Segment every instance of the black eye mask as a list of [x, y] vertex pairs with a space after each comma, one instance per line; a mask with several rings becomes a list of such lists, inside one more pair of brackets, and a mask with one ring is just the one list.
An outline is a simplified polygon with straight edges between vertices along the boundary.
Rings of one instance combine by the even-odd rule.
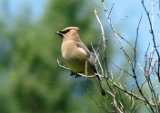
[[62, 31], [59, 31], [55, 33], [57, 34], [63, 38], [63, 35], [70, 31], [71, 30], [66, 30]]
[[68, 30], [64, 30], [66, 31], [59, 31], [63, 34], [65, 34], [70, 31]]

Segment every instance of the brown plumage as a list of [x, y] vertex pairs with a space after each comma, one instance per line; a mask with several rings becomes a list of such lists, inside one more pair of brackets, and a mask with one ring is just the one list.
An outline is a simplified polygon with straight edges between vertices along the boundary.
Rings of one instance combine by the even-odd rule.
[[[78, 33], [78, 32], [76, 31], [80, 29], [77, 27], [66, 27], [66, 28], [58, 32], [55, 32], [63, 38], [63, 41], [61, 47], [61, 51], [62, 55], [71, 71], [75, 73], [81, 73], [88, 76], [92, 75], [96, 75], [97, 72], [95, 66], [93, 55], [88, 49], [83, 42], [82, 42]], [[105, 92], [103, 88], [102, 87], [101, 81], [98, 75], [97, 74], [96, 79], [98, 82], [99, 88], [100, 86], [100, 90], [103, 96], [104, 94], [105, 96]]]

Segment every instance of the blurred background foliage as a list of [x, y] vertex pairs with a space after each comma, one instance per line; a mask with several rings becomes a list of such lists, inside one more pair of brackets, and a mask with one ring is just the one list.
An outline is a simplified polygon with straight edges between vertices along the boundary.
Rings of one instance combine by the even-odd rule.
[[44, 12], [42, 16], [34, 22], [32, 20], [32, 15], [31, 5], [25, 5], [19, 9], [20, 15], [16, 15], [16, 11], [14, 21], [9, 11], [9, 0], [1, 0], [1, 5], [0, 9], [2, 14], [0, 18], [0, 113], [101, 113], [105, 112], [97, 106], [89, 95], [85, 89], [87, 87], [97, 101], [100, 101], [102, 97], [100, 96], [99, 92], [92, 90], [95, 89], [89, 86], [92, 86], [89, 81], [83, 78], [76, 78], [70, 77], [69, 72], [59, 67], [57, 63], [58, 58], [63, 64], [63, 59], [61, 58], [60, 47], [62, 39], [54, 34], [54, 32], [63, 28], [67, 26], [77, 26], [81, 29], [79, 32], [83, 40], [89, 47], [91, 43], [96, 44], [100, 35], [100, 32], [96, 26], [95, 21], [95, 17], [93, 11], [94, 2], [90, 1], [82, 0], [70, 0], [66, 1], [62, 0], [48, 0], [44, 7]]

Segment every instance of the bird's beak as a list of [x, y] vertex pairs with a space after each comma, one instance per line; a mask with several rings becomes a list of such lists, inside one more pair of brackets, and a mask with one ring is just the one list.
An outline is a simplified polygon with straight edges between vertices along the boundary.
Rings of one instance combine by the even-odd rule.
[[57, 31], [56, 34], [62, 37], [63, 37], [63, 33], [62, 33], [59, 31]]

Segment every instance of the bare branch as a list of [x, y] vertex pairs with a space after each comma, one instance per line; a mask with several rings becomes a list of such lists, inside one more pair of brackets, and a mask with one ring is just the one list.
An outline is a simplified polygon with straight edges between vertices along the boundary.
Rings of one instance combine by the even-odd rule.
[[157, 57], [158, 61], [158, 70], [157, 75], [160, 83], [160, 55], [158, 51], [156, 42], [155, 35], [152, 22], [150, 16], [149, 12], [148, 12], [146, 7], [144, 3], [144, 0], [141, 0], [141, 3], [145, 11], [149, 22], [150, 28], [150, 32], [152, 36], [152, 41], [156, 52], [158, 59]]
[[[139, 100], [144, 102], [147, 103], [148, 103], [148, 101], [147, 101], [144, 99], [135, 94], [134, 94], [131, 92], [121, 87], [115, 83], [116, 82], [111, 81], [113, 86], [114, 86], [127, 94], [132, 97]], [[149, 103], [150, 105], [155, 106], [153, 103], [149, 102]]]
[[[102, 77], [102, 75], [98, 74], [98, 73], [94, 75], [87, 76], [81, 73], [76, 73], [79, 75], [83, 77], [89, 78], [93, 78], [97, 76]], [[58, 59], [57, 58], [57, 62], [60, 67], [65, 69], [69, 71], [71, 71], [68, 67], [61, 65]]]
[[138, 23], [138, 26], [136, 30], [136, 38], [134, 46], [134, 69], [136, 69], [137, 59], [137, 46], [139, 34], [139, 29], [142, 18], [142, 15]]
[[94, 12], [97, 19], [99, 23], [101, 30], [102, 34], [101, 34], [103, 42], [103, 48], [107, 47], [106, 46], [106, 42], [105, 39], [106, 41], [105, 36], [104, 28], [101, 22], [97, 13], [97, 11], [98, 10], [94, 9]]

